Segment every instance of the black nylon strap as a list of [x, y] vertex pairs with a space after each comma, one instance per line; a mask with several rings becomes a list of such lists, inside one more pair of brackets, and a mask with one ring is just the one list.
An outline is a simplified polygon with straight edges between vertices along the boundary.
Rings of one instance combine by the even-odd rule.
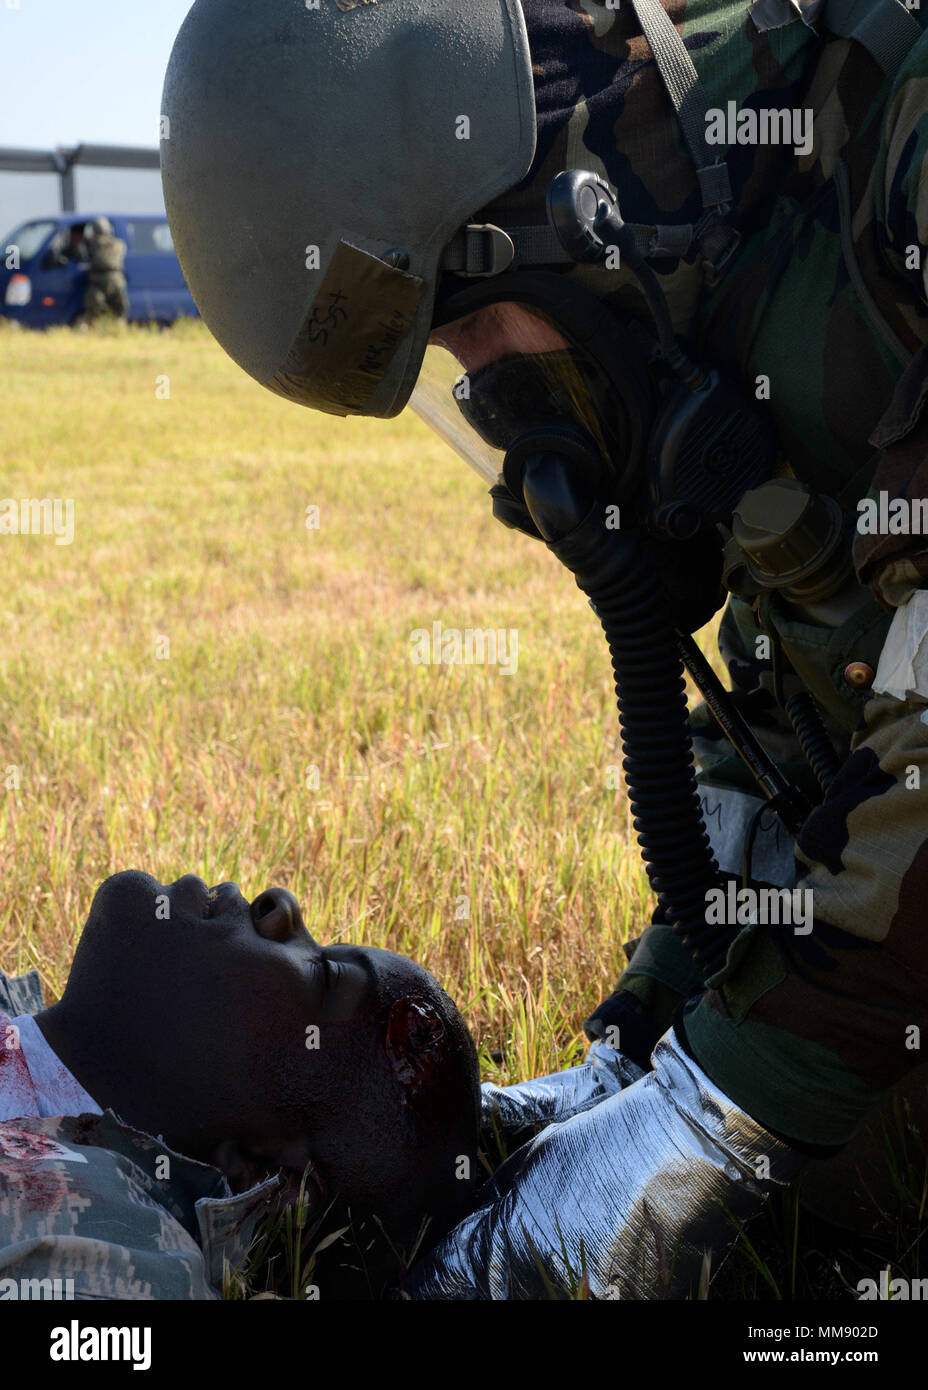
[[501, 228], [488, 224], [467, 224], [457, 232], [443, 252], [440, 264], [442, 270], [470, 276], [487, 276], [497, 274], [517, 265], [565, 263], [571, 260], [551, 225]]
[[[466, 224], [445, 248], [440, 263], [441, 270], [468, 276], [488, 276], [519, 266], [569, 263], [571, 259], [551, 225], [496, 228], [481, 224]], [[688, 223], [683, 225], [655, 224], [626, 224], [634, 236], [637, 251], [646, 258], [686, 256], [696, 238], [709, 259], [713, 258], [703, 240], [708, 243], [710, 229]], [[726, 247], [735, 232], [713, 218], [713, 222], [723, 233]], [[512, 247], [511, 256], [504, 244], [507, 237]]]

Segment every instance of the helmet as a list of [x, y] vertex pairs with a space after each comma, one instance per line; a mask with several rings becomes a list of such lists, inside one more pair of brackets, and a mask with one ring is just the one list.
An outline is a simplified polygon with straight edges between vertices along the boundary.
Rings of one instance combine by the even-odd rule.
[[161, 159], [165, 202], [178, 256], [201, 315], [226, 352], [259, 382], [289, 399], [335, 415], [394, 416], [405, 406], [417, 380], [431, 327], [435, 293], [446, 248], [471, 214], [516, 185], [532, 165], [536, 138], [535, 105], [527, 36], [519, 0], [316, 0], [301, 6], [287, 0], [196, 0], [177, 37], [167, 72], [162, 110], [170, 121]]
[[113, 225], [105, 215], [92, 220], [91, 227], [92, 234], [96, 236], [113, 235]]
[[[265, 0], [196, 0], [178, 35], [168, 68], [162, 108], [168, 121], [161, 162], [165, 201], [177, 253], [201, 315], [226, 352], [260, 383], [292, 401], [337, 415], [394, 416], [408, 403], [492, 485], [535, 425], [567, 427], [574, 453], [592, 449], [610, 461], [612, 494], [631, 496], [656, 429], [667, 467], [655, 507], [686, 467], [694, 431], [717, 443], [692, 403], [709, 399], [702, 374], [674, 346], [673, 331], [685, 331], [703, 288], [703, 269], [720, 274], [738, 248], [738, 231], [727, 221], [734, 197], [725, 156], [708, 143], [705, 115], [730, 81], [747, 93], [756, 88], [756, 53], [730, 0], [692, 0], [696, 27], [686, 38], [699, 50], [710, 96], [661, 0], [634, 0], [623, 9], [595, 4], [595, 18], [560, 0]], [[777, 187], [773, 171], [789, 153], [764, 147], [738, 166], [735, 190]], [[783, 59], [782, 98], [788, 100], [807, 39], [794, 36]], [[578, 185], [553, 217], [551, 191], [565, 172], [587, 170]], [[686, 530], [728, 505], [710, 489], [712, 506], [691, 509], [675, 525]], [[617, 261], [595, 229], [605, 219], [625, 237]], [[640, 258], [662, 259], [661, 276], [644, 289]], [[724, 391], [711, 398], [727, 418], [742, 420]], [[625, 101], [630, 71], [635, 77], [635, 100]], [[687, 382], [687, 396], [676, 394], [674, 375]], [[743, 442], [728, 430], [726, 450]]]

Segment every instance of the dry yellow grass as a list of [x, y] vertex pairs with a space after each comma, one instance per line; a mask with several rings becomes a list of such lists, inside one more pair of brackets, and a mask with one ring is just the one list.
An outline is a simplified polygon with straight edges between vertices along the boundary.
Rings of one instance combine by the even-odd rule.
[[[644, 924], [652, 899], [632, 841], [624, 794], [607, 786], [607, 771], [620, 760], [606, 644], [582, 596], [544, 548], [494, 523], [480, 481], [410, 413], [389, 423], [330, 420], [275, 399], [238, 371], [197, 323], [172, 332], [0, 333], [6, 426], [2, 496], [74, 498], [76, 536], [69, 547], [42, 536], [0, 536], [3, 553], [0, 772], [8, 785], [0, 804], [0, 963], [9, 974], [38, 965], [50, 999], [60, 992], [94, 888], [111, 872], [138, 866], [169, 882], [186, 871], [239, 882], [247, 895], [278, 882], [297, 893], [314, 936], [378, 944], [409, 954], [431, 969], [462, 1007], [478, 1041], [506, 1056], [484, 1074], [503, 1081], [555, 1068], [576, 1058], [584, 1014], [610, 989], [622, 962], [621, 942]], [[410, 633], [438, 620], [446, 627], [518, 630], [518, 671], [509, 677], [493, 666], [417, 666], [411, 661]], [[320, 529], [306, 529], [306, 507], [320, 507]]]

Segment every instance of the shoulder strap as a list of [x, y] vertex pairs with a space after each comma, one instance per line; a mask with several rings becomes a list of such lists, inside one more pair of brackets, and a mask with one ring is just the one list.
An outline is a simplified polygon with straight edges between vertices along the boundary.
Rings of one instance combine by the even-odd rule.
[[852, 39], [865, 47], [887, 76], [894, 77], [910, 51], [925, 31], [907, 6], [899, 0], [755, 0], [748, 12], [756, 28], [762, 32], [780, 27], [800, 19], [814, 33], [822, 33]]
[[912, 14], [899, 0], [826, 0], [822, 25], [826, 32], [854, 40], [865, 47], [887, 76], [894, 77], [914, 45], [922, 36], [924, 31]]
[[711, 150], [706, 139], [708, 101], [700, 79], [684, 42], [659, 0], [631, 0], [636, 16], [651, 49], [662, 79], [681, 125], [684, 136], [697, 170], [704, 211], [714, 211], [722, 215], [729, 211], [732, 198], [728, 169], [724, 159]]

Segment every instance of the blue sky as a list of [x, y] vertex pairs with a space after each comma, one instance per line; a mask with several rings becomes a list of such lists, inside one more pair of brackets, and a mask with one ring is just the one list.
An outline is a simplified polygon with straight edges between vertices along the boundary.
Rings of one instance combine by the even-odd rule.
[[0, 0], [0, 145], [45, 148], [82, 142], [158, 146], [157, 121], [164, 75], [173, 41], [193, 0]]

